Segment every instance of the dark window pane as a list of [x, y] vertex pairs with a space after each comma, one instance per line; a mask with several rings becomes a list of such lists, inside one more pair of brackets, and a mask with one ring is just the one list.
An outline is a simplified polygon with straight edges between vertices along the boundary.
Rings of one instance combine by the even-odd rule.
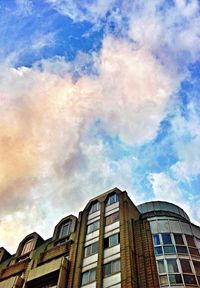
[[180, 259], [181, 266], [183, 273], [192, 273], [191, 266], [190, 265], [190, 261], [185, 259]]
[[182, 234], [174, 234], [175, 242], [177, 244], [184, 245], [184, 241], [183, 240]]
[[186, 237], [186, 241], [187, 239], [188, 246], [196, 247], [193, 236], [189, 235], [185, 235]]
[[183, 276], [185, 284], [196, 284], [197, 286], [197, 283], [194, 275], [189, 275], [183, 274]]
[[197, 261], [193, 261], [194, 267], [197, 275], [200, 275], [200, 262]]
[[105, 276], [111, 275], [111, 262], [104, 265], [104, 276]]
[[200, 285], [200, 276], [197, 276], [199, 287]]
[[182, 254], [188, 254], [187, 247], [185, 246], [176, 246], [177, 252], [177, 253]]
[[162, 233], [162, 238], [164, 246], [166, 244], [172, 244], [171, 235], [168, 233], [164, 233], [163, 235]]
[[183, 283], [182, 280], [182, 278], [180, 274], [171, 274], [170, 276], [169, 274], [169, 279], [171, 284], [177, 284], [175, 283], [179, 284], [177, 283]]
[[159, 234], [154, 234], [153, 237], [153, 241], [154, 245], [160, 245], [160, 243]]
[[160, 246], [156, 247], [154, 249], [156, 255], [158, 255], [163, 254], [162, 247]]
[[99, 223], [100, 223], [98, 219], [97, 221], [96, 221], [92, 223], [87, 226], [87, 233], [90, 233], [99, 229]]
[[191, 255], [198, 256], [199, 256], [199, 252], [198, 249], [190, 247], [188, 247], [189, 250]]
[[167, 262], [168, 272], [171, 273], [176, 273], [180, 271], [178, 271], [178, 267], [177, 264], [176, 259], [168, 259]]
[[164, 253], [165, 254], [175, 254], [176, 252], [175, 251], [175, 247], [173, 246], [165, 246], [163, 247]]
[[109, 237], [105, 238], [104, 239], [104, 249], [109, 248]]

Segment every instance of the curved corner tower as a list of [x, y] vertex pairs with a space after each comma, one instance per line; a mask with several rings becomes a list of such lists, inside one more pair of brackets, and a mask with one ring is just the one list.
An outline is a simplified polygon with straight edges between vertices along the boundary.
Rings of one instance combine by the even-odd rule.
[[191, 223], [189, 218], [185, 211], [176, 205], [168, 202], [158, 201], [152, 201], [140, 205], [137, 207], [140, 212], [143, 219], [147, 219], [150, 223], [151, 231], [153, 239], [154, 248], [160, 285], [160, 287], [200, 287], [200, 228], [197, 226]]

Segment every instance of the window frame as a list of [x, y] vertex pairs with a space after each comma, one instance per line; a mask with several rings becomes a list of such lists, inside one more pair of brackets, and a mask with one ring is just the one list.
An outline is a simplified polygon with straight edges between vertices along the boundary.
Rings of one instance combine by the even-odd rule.
[[[98, 253], [98, 246], [99, 242], [97, 241], [93, 243], [84, 247], [84, 258], [85, 258], [89, 257]], [[94, 252], [93, 250], [93, 246], [94, 248], [96, 244], [97, 248], [97, 251]], [[89, 252], [89, 253], [87, 252], [88, 250]]]
[[[97, 271], [96, 267], [94, 268], [93, 268], [89, 270], [82, 272], [81, 279], [81, 286], [83, 286], [91, 283], [96, 281], [96, 269]], [[83, 275], [88, 275], [87, 278], [88, 276], [88, 281], [84, 283], [83, 282]], [[95, 270], [95, 276], [93, 279], [92, 275], [94, 274], [92, 274]], [[92, 276], [92, 280], [91, 278]]]
[[[105, 226], [111, 225], [112, 224], [120, 220], [119, 217], [120, 217], [120, 213], [119, 210], [111, 214], [109, 214], [109, 215], [105, 217]], [[107, 219], [111, 219], [111, 223], [107, 223], [110, 221]], [[117, 218], [115, 218], [114, 215], [118, 215]], [[112, 218], [114, 217], [114, 220]]]
[[[120, 272], [121, 270], [121, 264], [120, 259], [116, 259], [116, 260], [111, 261], [105, 264], [104, 263], [103, 270], [103, 277], [106, 278], [104, 277], [109, 277]], [[105, 273], [106, 269], [106, 267], [110, 267], [109, 270], [110, 268], [110, 273], [108, 274]], [[117, 262], [118, 264], [116, 265], [119, 265], [118, 270], [115, 270], [115, 266]]]
[[119, 195], [115, 193], [114, 193], [110, 195], [109, 195], [106, 202], [106, 206], [109, 206], [115, 203], [119, 202]]
[[[100, 224], [100, 220], [99, 219], [87, 225], [86, 235], [87, 234], [89, 234], [94, 232], [98, 230], [99, 230]], [[90, 230], [89, 227], [93, 227], [92, 230], [93, 231], [88, 231]], [[95, 223], [98, 223], [97, 227], [94, 226], [96, 226]]]
[[[68, 237], [71, 233], [71, 221], [69, 220], [68, 220], [64, 221], [64, 222], [60, 224], [58, 231], [58, 239], [62, 239]], [[63, 233], [66, 226], [68, 227], [67, 234]]]

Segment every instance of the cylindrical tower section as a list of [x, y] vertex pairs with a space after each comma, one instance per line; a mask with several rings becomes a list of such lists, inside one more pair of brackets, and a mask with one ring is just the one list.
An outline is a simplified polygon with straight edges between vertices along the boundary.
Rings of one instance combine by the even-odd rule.
[[160, 287], [200, 287], [200, 227], [197, 226], [191, 223], [189, 218], [185, 211], [176, 205], [168, 202], [158, 201], [153, 201], [142, 204], [137, 207], [140, 212], [143, 219], [149, 219], [154, 246], [154, 251], [156, 259], [159, 278], [160, 283]]

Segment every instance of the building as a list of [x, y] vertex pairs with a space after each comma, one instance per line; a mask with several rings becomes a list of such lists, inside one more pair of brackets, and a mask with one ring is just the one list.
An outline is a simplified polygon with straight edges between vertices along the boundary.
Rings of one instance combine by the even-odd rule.
[[14, 255], [10, 255], [4, 248], [0, 248], [0, 288], [95, 288], [120, 288], [147, 288], [170, 287], [200, 287], [200, 228], [191, 223], [186, 213], [179, 207], [170, 203], [157, 201], [142, 204], [136, 207], [128, 196], [126, 191], [122, 192], [117, 187], [90, 200], [77, 219], [73, 214], [63, 218], [56, 226], [52, 237], [46, 240], [42, 239], [36, 232], [25, 237], [18, 246], [17, 251]]

